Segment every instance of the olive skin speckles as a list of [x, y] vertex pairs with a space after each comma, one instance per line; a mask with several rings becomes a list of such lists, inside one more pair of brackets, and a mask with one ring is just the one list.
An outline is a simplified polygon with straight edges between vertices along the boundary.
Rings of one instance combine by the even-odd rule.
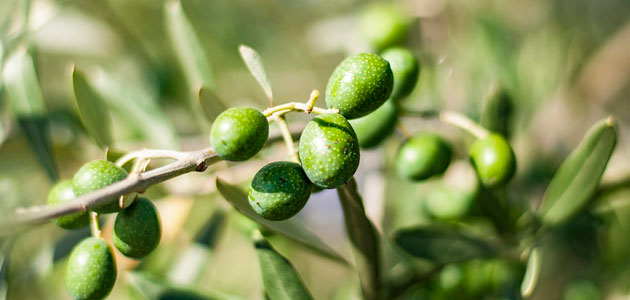
[[470, 151], [471, 160], [481, 184], [489, 188], [497, 187], [506, 184], [513, 176], [516, 170], [516, 160], [514, 152], [508, 142], [501, 136], [497, 134], [490, 134], [488, 137], [476, 140], [471, 146]]
[[[77, 172], [72, 179], [72, 183], [74, 191], [77, 196], [83, 195], [100, 189], [122, 180], [125, 179], [128, 174], [126, 170], [109, 161], [103, 160], [94, 160], [83, 165]], [[109, 213], [118, 212], [120, 209], [117, 197], [114, 199], [108, 199], [109, 204], [93, 208], [92, 210], [98, 213]]]
[[414, 181], [418, 181], [426, 179], [432, 176], [442, 174], [449, 166], [452, 155], [452, 150], [449, 144], [436, 134], [428, 132], [423, 132], [415, 135], [403, 143], [396, 156], [395, 167], [399, 176], [406, 179]]
[[117, 273], [114, 254], [106, 241], [100, 238], [89, 237], [85, 239], [81, 242], [73, 249], [68, 261], [65, 277], [66, 288], [70, 295], [75, 299], [103, 299], [109, 294], [113, 287], [116, 279]]
[[161, 236], [161, 227], [158, 212], [156, 208], [151, 201], [145, 198], [138, 198], [128, 207], [119, 213], [116, 219], [113, 232], [113, 241], [115, 246], [120, 252], [126, 256], [134, 258], [141, 258], [147, 255], [151, 252], [158, 246]]
[[396, 105], [390, 97], [383, 105], [373, 112], [363, 117], [349, 121], [357, 135], [360, 147], [366, 149], [370, 149], [377, 146], [394, 131], [398, 120], [398, 114]]
[[349, 119], [355, 119], [366, 115], [377, 109], [387, 100], [391, 93], [393, 86], [393, 75], [389, 63], [378, 55], [366, 53], [361, 53], [349, 57], [342, 61], [334, 71], [329, 79], [326, 90], [326, 101], [328, 108], [334, 108], [339, 109], [340, 114]]
[[254, 211], [265, 219], [276, 221], [287, 219], [297, 214], [305, 205], [311, 194], [312, 185], [301, 166], [296, 163], [283, 161], [270, 163], [257, 172], [250, 186], [248, 195], [249, 203]]
[[300, 161], [305, 172], [311, 182], [320, 187], [326, 189], [336, 188], [344, 184], [353, 176], [359, 165], [360, 152], [357, 137], [350, 123], [341, 114], [323, 114], [316, 117], [307, 124], [301, 135], [298, 150]]
[[[75, 199], [75, 194], [73, 189], [72, 180], [64, 180], [55, 184], [48, 194], [47, 205], [57, 205]], [[53, 220], [55, 224], [65, 229], [69, 229], [69, 230], [82, 228], [89, 224], [89, 216], [87, 211], [83, 213], [79, 213], [62, 216]]]
[[398, 101], [410, 95], [418, 82], [419, 72], [419, 63], [412, 53], [407, 49], [400, 47], [393, 48], [390, 48], [381, 53], [381, 56], [390, 63], [390, 66], [393, 73], [394, 83], [392, 92], [390, 98]]
[[258, 110], [248, 107], [231, 108], [221, 113], [215, 120], [212, 125], [210, 137], [212, 146], [216, 152], [222, 159], [230, 161], [243, 161], [252, 157], [262, 149], [268, 137], [269, 131], [269, 125], [265, 116]]

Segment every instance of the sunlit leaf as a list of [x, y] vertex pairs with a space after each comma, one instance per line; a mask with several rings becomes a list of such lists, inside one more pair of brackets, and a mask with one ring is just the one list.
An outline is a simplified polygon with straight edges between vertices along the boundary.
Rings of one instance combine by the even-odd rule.
[[209, 292], [206, 289], [202, 290], [176, 285], [161, 277], [145, 272], [129, 272], [128, 275], [131, 286], [136, 289], [147, 298], [151, 300], [182, 299], [180, 300], [210, 300], [214, 299], [233, 300], [241, 300], [240, 298], [215, 291]]
[[174, 149], [179, 149], [179, 144], [177, 135], [174, 125], [155, 100], [149, 93], [138, 87], [123, 81], [100, 69], [90, 78], [94, 88], [103, 98], [116, 114], [122, 116], [122, 120], [126, 122], [141, 133], [151, 145], [161, 148]]
[[111, 126], [111, 122], [108, 107], [97, 93], [89, 86], [83, 73], [73, 67], [72, 78], [73, 88], [77, 107], [82, 121], [87, 131], [95, 140], [102, 149], [112, 145]]
[[197, 91], [200, 87], [204, 86], [214, 90], [216, 86], [210, 63], [207, 58], [205, 52], [193, 27], [185, 14], [179, 1], [175, 0], [165, 1], [165, 28], [167, 29], [171, 44], [175, 51], [178, 60], [182, 67], [189, 84], [190, 91]]
[[29, 54], [23, 49], [17, 51], [11, 56], [7, 60], [3, 70], [2, 75], [7, 93], [9, 106], [15, 118], [26, 135], [30, 145], [37, 157], [39, 161], [46, 171], [50, 179], [54, 181], [58, 179], [57, 170], [54, 161], [49, 138], [47, 113], [42, 93], [38, 81], [34, 64]]
[[534, 248], [530, 253], [525, 274], [520, 288], [521, 294], [523, 298], [529, 297], [533, 292], [535, 288], [540, 274], [541, 264], [541, 256], [539, 248]]
[[374, 226], [365, 214], [362, 197], [358, 192], [356, 181], [352, 179], [342, 187], [336, 188], [343, 211], [346, 230], [349, 238], [361, 284], [363, 296], [367, 299], [380, 299], [381, 295], [382, 283], [380, 266], [381, 262], [379, 243], [379, 238]]
[[213, 252], [219, 237], [226, 227], [226, 214], [224, 210], [219, 207], [212, 215], [200, 230], [195, 238], [194, 242], [187, 246], [183, 253], [179, 255], [168, 275], [171, 281], [178, 284], [193, 285], [199, 280], [204, 269], [207, 265]]
[[197, 93], [197, 98], [206, 118], [211, 122], [222, 112], [227, 109], [222, 101], [215, 93], [211, 88], [201, 87]]
[[253, 236], [254, 245], [256, 250], [260, 266], [266, 297], [272, 300], [312, 299], [312, 297], [304, 285], [298, 273], [290, 262], [273, 248], [257, 229]]
[[293, 219], [281, 221], [270, 221], [261, 217], [252, 210], [248, 202], [248, 197], [246, 192], [237, 187], [224, 182], [217, 177], [216, 184], [218, 190], [225, 199], [239, 212], [268, 229], [283, 235], [308, 248], [314, 250], [318, 253], [338, 261], [345, 262], [343, 258], [328, 246], [321, 241], [317, 236]]
[[268, 99], [273, 100], [273, 95], [271, 85], [263, 64], [262, 59], [258, 53], [253, 49], [244, 45], [239, 46], [239, 51], [243, 60], [247, 66], [250, 72], [254, 77], [263, 89]]
[[594, 194], [614, 149], [617, 141], [617, 135], [614, 119], [608, 118], [593, 125], [576, 149], [568, 156], [559, 168], [550, 183], [537, 213], [545, 224], [553, 225], [563, 222], [580, 211]]
[[466, 235], [448, 227], [433, 225], [428, 225], [402, 229], [394, 233], [394, 242], [405, 251], [415, 257], [429, 260], [440, 264], [456, 262], [460, 262], [476, 258], [490, 257], [496, 253], [496, 249], [488, 243], [482, 240]]

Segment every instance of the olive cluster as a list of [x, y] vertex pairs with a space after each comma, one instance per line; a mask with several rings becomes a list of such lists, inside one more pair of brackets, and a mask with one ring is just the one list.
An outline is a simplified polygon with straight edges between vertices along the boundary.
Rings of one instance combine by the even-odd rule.
[[[70, 295], [75, 299], [102, 299], [109, 294], [114, 285], [117, 274], [114, 253], [108, 242], [97, 236], [85, 239], [75, 246], [70, 255], [65, 276], [66, 287]], [[145, 198], [138, 198], [129, 206], [123, 209], [119, 205], [118, 198], [104, 201], [108, 204], [91, 208], [92, 212], [99, 214], [117, 213], [113, 231], [113, 241], [115, 248], [125, 256], [138, 259], [147, 255], [157, 247], [161, 236], [161, 226], [158, 211], [151, 201]], [[87, 163], [79, 169], [71, 180], [64, 180], [56, 183], [49, 193], [48, 198], [48, 205], [58, 205], [73, 199], [78, 196], [95, 191], [124, 179], [128, 174], [126, 170], [109, 161], [101, 160], [96, 160]], [[90, 211], [60, 217], [54, 220], [57, 225], [65, 229], [77, 229], [87, 226], [90, 222]]]
[[[252, 180], [249, 190], [249, 202], [253, 210], [263, 217], [270, 220], [284, 220], [297, 214], [305, 205], [313, 189], [333, 189], [345, 184], [354, 174], [358, 167], [360, 154], [359, 139], [348, 119], [354, 119], [368, 115], [383, 105], [395, 89], [394, 76], [389, 62], [376, 54], [362, 53], [349, 57], [340, 63], [330, 77], [326, 91], [326, 103], [329, 109], [333, 109], [339, 113], [323, 113], [312, 119], [303, 130], [299, 142], [297, 162], [285, 161], [270, 163], [259, 170]], [[227, 110], [217, 117], [212, 127], [210, 137], [211, 143], [216, 152], [223, 160], [240, 161], [251, 158], [263, 147], [268, 136], [268, 120], [264, 114], [252, 108], [239, 107]]]

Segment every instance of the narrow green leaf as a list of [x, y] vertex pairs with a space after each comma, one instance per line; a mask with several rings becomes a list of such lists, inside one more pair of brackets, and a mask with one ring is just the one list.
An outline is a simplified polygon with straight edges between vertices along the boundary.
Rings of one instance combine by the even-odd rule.
[[186, 285], [192, 285], [196, 284], [208, 263], [213, 252], [218, 238], [225, 228], [227, 216], [223, 209], [217, 208], [198, 233], [193, 243], [191, 243], [177, 259], [170, 270], [168, 276], [174, 283]]
[[426, 259], [441, 264], [456, 262], [460, 262], [476, 258], [491, 257], [497, 252], [492, 245], [484, 241], [466, 235], [448, 227], [433, 225], [428, 225], [403, 229], [394, 233], [394, 242], [405, 251], [415, 257]]
[[182, 67], [190, 87], [190, 91], [197, 91], [200, 87], [204, 86], [214, 90], [216, 86], [210, 63], [207, 58], [203, 48], [193, 27], [183, 11], [181, 4], [178, 0], [170, 0], [165, 2], [165, 23], [172, 46], [174, 49], [178, 60]]
[[253, 49], [244, 45], [239, 46], [239, 51], [243, 60], [251, 73], [263, 89], [266, 95], [270, 101], [273, 100], [273, 95], [271, 85], [263, 64], [262, 59], [258, 53]]
[[353, 177], [348, 183], [336, 189], [343, 211], [346, 228], [361, 283], [361, 287], [364, 298], [369, 300], [374, 299], [382, 299], [382, 294], [381, 261], [378, 234], [374, 226], [365, 214], [362, 198], [358, 191], [356, 182]]
[[499, 133], [504, 136], [509, 137], [509, 128], [513, 110], [513, 103], [512, 99], [505, 89], [494, 84], [493, 86], [488, 94], [485, 98], [482, 105], [481, 120], [481, 125], [491, 131]]
[[253, 235], [254, 245], [258, 256], [266, 297], [272, 300], [291, 300], [312, 299], [312, 297], [304, 285], [293, 265], [284, 257], [275, 250], [261, 234], [257, 229]]
[[197, 99], [204, 113], [204, 116], [211, 122], [222, 112], [227, 109], [223, 101], [214, 93], [212, 89], [205, 87], [201, 87], [197, 93]]
[[529, 297], [533, 292], [536, 286], [539, 277], [541, 266], [541, 254], [539, 248], [533, 248], [530, 254], [524, 278], [521, 284], [520, 291], [523, 298]]
[[308, 248], [324, 256], [341, 262], [346, 263], [345, 259], [338, 254], [328, 246], [321, 241], [317, 236], [293, 219], [281, 221], [270, 221], [261, 217], [252, 210], [248, 202], [247, 193], [238, 187], [228, 184], [217, 178], [216, 183], [217, 189], [221, 194], [237, 211], [268, 229], [283, 235]]
[[537, 214], [546, 225], [555, 225], [563, 222], [581, 210], [593, 196], [609, 161], [616, 144], [617, 136], [614, 119], [610, 117], [596, 123], [587, 133], [580, 144], [564, 161], [549, 184]]
[[49, 138], [47, 112], [41, 90], [38, 81], [34, 64], [29, 54], [23, 49], [17, 51], [11, 56], [7, 60], [2, 73], [2, 77], [6, 88], [8, 101], [10, 109], [17, 120], [20, 126], [26, 135], [30, 145], [37, 157], [39, 161], [46, 171], [50, 179], [54, 181], [58, 179], [57, 169], [55, 165]]
[[179, 149], [178, 137], [173, 124], [155, 100], [150, 93], [132, 84], [127, 83], [102, 70], [98, 70], [88, 78], [92, 86], [102, 97], [117, 115], [123, 116], [121, 119], [140, 132], [152, 146], [161, 148], [174, 149]]
[[215, 291], [210, 292], [198, 290], [191, 287], [181, 286], [174, 284], [163, 278], [146, 272], [128, 272], [130, 285], [137, 290], [147, 298], [151, 300], [176, 299], [197, 300], [210, 300], [214, 299], [235, 300], [241, 300], [240, 298]]
[[72, 76], [72, 80], [76, 104], [79, 112], [80, 117], [87, 131], [95, 140], [102, 149], [112, 145], [111, 126], [111, 121], [108, 108], [101, 98], [88, 84], [84, 74], [75, 68], [73, 68]]

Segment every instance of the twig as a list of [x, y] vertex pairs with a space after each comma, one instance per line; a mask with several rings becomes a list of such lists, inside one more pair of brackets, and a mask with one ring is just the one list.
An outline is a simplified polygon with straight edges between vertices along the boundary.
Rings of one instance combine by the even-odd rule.
[[101, 236], [101, 231], [98, 222], [98, 213], [94, 212], [90, 212], [90, 227], [92, 236], [96, 238], [100, 238]]
[[286, 145], [288, 154], [291, 158], [293, 160], [296, 162], [299, 162], [293, 139], [287, 123], [284, 117], [283, 116], [278, 118], [277, 122], [280, 128], [281, 133]]
[[439, 120], [445, 123], [453, 125], [462, 129], [473, 135], [478, 138], [483, 138], [487, 137], [491, 133], [483, 127], [464, 115], [456, 112], [450, 111], [424, 110], [417, 111], [404, 108], [401, 108], [401, 112], [405, 115], [412, 116], [416, 116], [422, 118], [439, 118]]

